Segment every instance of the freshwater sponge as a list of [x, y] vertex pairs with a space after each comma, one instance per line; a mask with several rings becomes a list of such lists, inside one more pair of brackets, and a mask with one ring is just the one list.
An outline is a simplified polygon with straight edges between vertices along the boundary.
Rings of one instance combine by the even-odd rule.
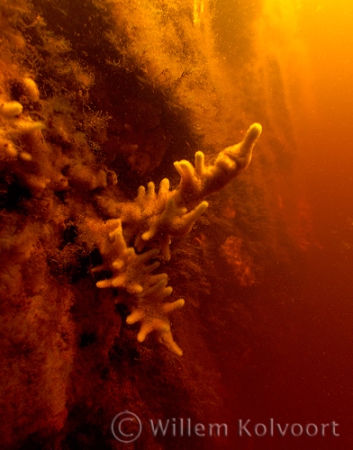
[[179, 185], [175, 190], [170, 190], [169, 179], [162, 179], [157, 194], [153, 182], [149, 183], [147, 189], [140, 185], [136, 199], [132, 202], [121, 203], [118, 207], [120, 214], [118, 219], [109, 220], [101, 226], [100, 235], [105, 236], [99, 239], [98, 246], [103, 258], [103, 264], [94, 268], [94, 272], [108, 270], [112, 273], [111, 277], [97, 282], [98, 288], [122, 288], [132, 297], [129, 305], [131, 312], [126, 321], [129, 325], [140, 321], [141, 325], [137, 338], [139, 342], [143, 342], [149, 333], [155, 332], [158, 341], [175, 354], [181, 356], [183, 352], [173, 340], [168, 315], [185, 304], [184, 299], [166, 303], [165, 298], [170, 296], [172, 288], [168, 286], [168, 274], [152, 274], [160, 265], [159, 260], [147, 264], [161, 253], [162, 258], [167, 261], [171, 259], [170, 246], [172, 237], [182, 237], [190, 233], [195, 222], [209, 205], [203, 198], [212, 193], [221, 189], [249, 165], [252, 155], [252, 150], [262, 131], [261, 125], [255, 123], [249, 129], [243, 141], [220, 152], [212, 165], [205, 165], [203, 152], [198, 151], [195, 156], [195, 166], [185, 160], [173, 163], [181, 177]]

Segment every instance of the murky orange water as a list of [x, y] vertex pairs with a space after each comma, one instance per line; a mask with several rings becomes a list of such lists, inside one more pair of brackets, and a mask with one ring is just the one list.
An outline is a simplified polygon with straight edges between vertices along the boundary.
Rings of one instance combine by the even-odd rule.
[[[289, 200], [301, 202], [303, 215], [310, 216], [311, 231], [305, 245], [304, 259], [293, 261], [301, 267], [297, 274], [268, 289], [264, 298], [264, 320], [271, 329], [269, 342], [256, 343], [251, 350], [254, 365], [244, 370], [241, 401], [235, 422], [241, 410], [243, 419], [252, 419], [252, 424], [259, 422], [268, 424], [270, 418], [283, 423], [317, 424], [337, 421], [340, 436], [308, 437], [255, 437], [237, 440], [237, 448], [256, 449], [347, 449], [353, 447], [353, 362], [352, 355], [353, 333], [353, 116], [353, 3], [349, 1], [317, 0], [294, 1], [264, 0], [261, 12], [255, 21], [254, 31], [257, 41], [258, 63], [267, 68], [269, 57], [277, 62], [283, 85], [282, 95], [296, 139], [296, 171], [291, 184], [283, 188], [284, 203]], [[281, 119], [276, 108], [276, 87], [265, 73], [264, 88], [270, 90], [267, 107], [272, 126], [281, 132]], [[266, 300], [267, 295], [281, 295], [284, 302], [293, 299], [284, 308], [273, 311]]]

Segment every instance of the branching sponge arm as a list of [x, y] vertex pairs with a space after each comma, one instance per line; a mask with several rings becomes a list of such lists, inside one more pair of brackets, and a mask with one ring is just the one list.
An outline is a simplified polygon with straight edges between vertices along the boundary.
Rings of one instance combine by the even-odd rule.
[[173, 195], [178, 205], [193, 205], [198, 203], [204, 198], [212, 193], [220, 190], [234, 178], [238, 175], [239, 172], [246, 169], [251, 161], [253, 148], [262, 131], [261, 125], [255, 122], [248, 130], [245, 137], [241, 143], [228, 147], [219, 153], [213, 165], [206, 166], [204, 160], [204, 154], [199, 150], [195, 155], [195, 167], [188, 161], [184, 160], [174, 163], [176, 169], [181, 177], [180, 183]]
[[262, 131], [262, 126], [256, 123], [249, 128], [243, 141], [220, 152], [212, 165], [206, 165], [204, 155], [200, 150], [195, 154], [195, 166], [185, 160], [173, 163], [181, 178], [179, 186], [174, 190], [170, 190], [168, 179], [162, 180], [157, 193], [154, 182], [150, 182], [146, 189], [141, 186], [134, 201], [121, 204], [119, 219], [112, 219], [105, 224], [105, 232], [98, 245], [103, 257], [103, 264], [93, 271], [109, 270], [112, 277], [97, 282], [97, 287], [102, 288], [114, 287], [123, 288], [131, 297], [130, 314], [125, 321], [129, 324], [141, 323], [137, 339], [142, 343], [148, 335], [153, 333], [159, 342], [175, 354], [181, 357], [182, 351], [174, 341], [170, 325], [169, 314], [185, 305], [184, 299], [169, 301], [165, 300], [172, 294], [172, 288], [168, 286], [168, 277], [166, 273], [153, 274], [154, 270], [159, 267], [160, 261], [154, 261], [161, 250], [161, 256], [166, 262], [171, 258], [170, 247], [171, 238], [185, 236], [190, 232], [195, 222], [209, 205], [203, 199], [210, 194], [221, 189], [250, 164], [253, 148]]

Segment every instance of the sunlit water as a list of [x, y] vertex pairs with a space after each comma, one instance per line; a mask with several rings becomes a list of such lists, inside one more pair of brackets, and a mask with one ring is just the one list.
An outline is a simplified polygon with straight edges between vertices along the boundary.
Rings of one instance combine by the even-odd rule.
[[[287, 274], [277, 286], [271, 286], [271, 279], [263, 296], [263, 318], [271, 336], [267, 342], [256, 342], [246, 355], [239, 397], [232, 397], [230, 402], [240, 402], [234, 408], [234, 435], [239, 431], [236, 426], [237, 419], [251, 419], [252, 425], [260, 422], [268, 425], [270, 417], [281, 423], [318, 424], [337, 421], [340, 436], [308, 437], [251, 437], [236, 440], [238, 448], [255, 449], [334, 449], [347, 449], [353, 446], [352, 417], [352, 404], [353, 284], [353, 153], [352, 120], [353, 106], [353, 3], [348, 1], [318, 0], [294, 1], [264, 0], [262, 8], [255, 1], [248, 7], [254, 14], [253, 38], [256, 43], [256, 63], [262, 71], [259, 80], [265, 91], [267, 117], [272, 128], [288, 142], [288, 134], [283, 133], [284, 119], [280, 112], [281, 105], [285, 104], [286, 119], [294, 133], [296, 153], [295, 160], [296, 170], [286, 185], [285, 174], [277, 186], [282, 185], [281, 199], [283, 210], [290, 201], [297, 204], [310, 229], [301, 245], [303, 249], [302, 258], [292, 255], [293, 263], [300, 269], [293, 275]], [[271, 299], [275, 296], [283, 296], [283, 306], [273, 310]], [[281, 84], [274, 84], [273, 66]], [[231, 373], [227, 382], [232, 383]], [[288, 213], [287, 222], [292, 219]]]

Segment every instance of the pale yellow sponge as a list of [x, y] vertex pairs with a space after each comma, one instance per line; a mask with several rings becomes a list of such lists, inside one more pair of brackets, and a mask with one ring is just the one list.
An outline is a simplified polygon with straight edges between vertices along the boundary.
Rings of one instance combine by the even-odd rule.
[[156, 193], [155, 184], [151, 182], [147, 184], [147, 191], [144, 186], [140, 186], [138, 190], [138, 194], [134, 202], [128, 202], [120, 204], [120, 217], [124, 226], [131, 226], [136, 229], [144, 228], [144, 224], [152, 217], [155, 217], [161, 214], [165, 208], [166, 203], [170, 194], [169, 180], [166, 178], [160, 182], [158, 193]]
[[[170, 245], [172, 237], [182, 237], [190, 233], [195, 222], [208, 207], [208, 203], [203, 200], [206, 196], [221, 189], [250, 164], [253, 148], [262, 131], [262, 126], [256, 123], [249, 128], [243, 141], [236, 145], [228, 147], [219, 153], [212, 165], [206, 165], [204, 155], [200, 150], [195, 154], [195, 166], [185, 160], [173, 163], [182, 178], [176, 190], [170, 190], [169, 179], [162, 179], [157, 193], [153, 182], [148, 183], [147, 190], [141, 185], [137, 196], [133, 202], [122, 202], [117, 208], [119, 219], [112, 219], [102, 226], [102, 234], [106, 239], [100, 239], [99, 247], [104, 263], [93, 271], [109, 270], [113, 275], [108, 279], [102, 280], [97, 283], [98, 288], [123, 288], [133, 297], [128, 303], [132, 311], [126, 320], [129, 325], [140, 322], [141, 326], [137, 338], [142, 343], [149, 334], [154, 333], [159, 341], [173, 353], [180, 356], [182, 352], [178, 345], [174, 342], [170, 327], [169, 314], [184, 305], [184, 300], [180, 299], [173, 302], [167, 302], [163, 300], [171, 294], [172, 288], [167, 286], [169, 277], [165, 273], [151, 274], [161, 264], [157, 261], [147, 264], [161, 252], [163, 259], [167, 261], [171, 258]], [[152, 247], [159, 244], [160, 250]], [[150, 248], [143, 253], [145, 247]]]
[[98, 288], [122, 288], [132, 295], [132, 312], [127, 318], [127, 324], [133, 324], [141, 321], [141, 327], [137, 337], [139, 342], [143, 342], [148, 334], [155, 331], [159, 341], [175, 354], [182, 355], [181, 350], [173, 340], [168, 314], [184, 305], [184, 300], [180, 299], [173, 302], [164, 302], [164, 298], [170, 295], [173, 289], [168, 285], [168, 277], [166, 273], [156, 274], [151, 273], [161, 265], [158, 261], [146, 264], [160, 253], [158, 249], [151, 249], [141, 254], [136, 254], [134, 247], [128, 247], [124, 238], [120, 219], [107, 221], [104, 226], [108, 233], [108, 240], [104, 241], [99, 246], [105, 263], [94, 268], [93, 272], [108, 270], [112, 272], [112, 276], [96, 283]]
[[195, 157], [195, 167], [186, 159], [173, 164], [181, 177], [180, 183], [173, 195], [177, 204], [185, 205], [193, 205], [212, 193], [220, 190], [234, 178], [243, 170], [247, 169], [252, 157], [252, 150], [262, 131], [261, 125], [255, 122], [248, 130], [245, 137], [241, 143], [228, 147], [219, 153], [214, 163], [211, 165], [206, 166], [204, 160], [204, 154], [200, 151], [196, 152]]
[[124, 203], [120, 206], [121, 212], [120, 218], [125, 228], [127, 238], [133, 237], [135, 246], [138, 251], [142, 251], [148, 242], [154, 240], [159, 242], [163, 258], [168, 261], [171, 258], [169, 246], [172, 237], [180, 237], [184, 236], [190, 232], [195, 222], [206, 209], [208, 204], [205, 200], [190, 211], [185, 207], [177, 205], [173, 197], [174, 191], [170, 191], [169, 186], [169, 180], [165, 178], [161, 182], [157, 194], [153, 182], [148, 183], [147, 191], [142, 185], [138, 190], [138, 194], [134, 202], [130, 202]]
[[163, 212], [159, 215], [149, 219], [148, 223], [148, 229], [141, 236], [142, 241], [149, 241], [158, 238], [161, 247], [163, 258], [166, 260], [170, 260], [171, 256], [169, 246], [172, 237], [182, 237], [188, 234], [191, 230], [195, 222], [208, 207], [208, 203], [205, 201], [202, 202], [196, 207], [189, 212], [186, 207], [178, 207], [175, 202], [174, 198], [169, 198], [166, 204]]
[[147, 262], [160, 253], [158, 249], [152, 249], [141, 254], [136, 254], [134, 247], [128, 247], [123, 236], [121, 223], [120, 219], [113, 221], [114, 230], [109, 233], [109, 238], [108, 245], [101, 249], [104, 259], [104, 264], [93, 269], [94, 272], [105, 270], [112, 270], [112, 277], [101, 281], [97, 282], [97, 287], [102, 288], [112, 287], [113, 288], [124, 288], [129, 294], [139, 294], [159, 283], [159, 281], [167, 279], [167, 274], [160, 274], [154, 275], [150, 274], [161, 264], [157, 261], [146, 266]]
[[132, 309], [131, 313], [126, 320], [127, 324], [141, 323], [141, 327], [137, 337], [138, 342], [143, 342], [149, 333], [155, 333], [158, 341], [165, 346], [173, 353], [179, 356], [182, 356], [182, 350], [175, 342], [172, 335], [170, 323], [168, 315], [174, 311], [183, 307], [185, 303], [184, 299], [179, 299], [173, 302], [163, 302], [164, 298], [169, 296], [172, 292], [172, 288], [167, 286], [167, 280], [163, 279], [153, 286], [143, 292], [139, 297], [137, 304]]
[[0, 102], [0, 115], [6, 118], [12, 118], [21, 114], [22, 113], [23, 107], [19, 102], [15, 101], [11, 101], [7, 102]]
[[0, 160], [5, 159], [13, 159], [18, 157], [24, 161], [30, 161], [32, 158], [28, 152], [20, 151], [15, 144], [23, 136], [35, 132], [44, 128], [44, 124], [38, 121], [34, 121], [29, 117], [23, 117], [23, 108], [22, 104], [16, 101], [8, 101], [0, 100]]
[[35, 102], [39, 101], [40, 95], [38, 87], [33, 79], [29, 77], [25, 77], [22, 81], [22, 82], [24, 86], [28, 97], [30, 101]]

